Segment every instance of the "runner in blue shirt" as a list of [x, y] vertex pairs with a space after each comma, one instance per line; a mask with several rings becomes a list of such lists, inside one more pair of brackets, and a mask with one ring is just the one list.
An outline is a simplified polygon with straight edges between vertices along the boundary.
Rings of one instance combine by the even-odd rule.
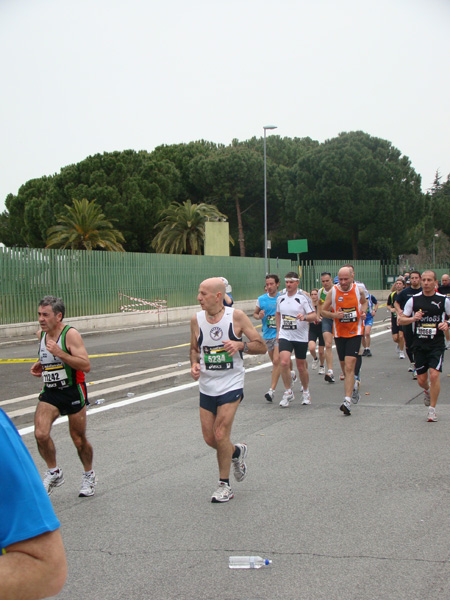
[[266, 293], [258, 297], [253, 315], [254, 318], [262, 320], [262, 336], [267, 347], [269, 356], [273, 364], [271, 384], [270, 388], [265, 395], [266, 401], [273, 402], [274, 394], [280, 375], [280, 369], [278, 345], [276, 338], [277, 333], [275, 317], [277, 299], [280, 294], [278, 290], [280, 281], [278, 275], [274, 274], [268, 274], [265, 279], [266, 285]]
[[376, 298], [371, 294], [369, 294], [368, 301], [368, 306], [367, 313], [365, 321], [364, 333], [362, 342], [364, 349], [362, 356], [367, 356], [371, 357], [372, 355], [370, 348], [370, 335], [373, 323], [373, 320], [378, 308], [378, 302]]

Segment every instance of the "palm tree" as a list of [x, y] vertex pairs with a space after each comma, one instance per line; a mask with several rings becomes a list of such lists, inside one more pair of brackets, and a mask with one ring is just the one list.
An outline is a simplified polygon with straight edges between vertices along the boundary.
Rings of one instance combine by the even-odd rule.
[[[196, 204], [192, 204], [189, 199], [181, 204], [174, 202], [160, 213], [161, 220], [154, 228], [161, 228], [152, 241], [152, 246], [158, 253], [179, 254], [185, 253], [190, 254], [201, 254], [204, 241], [205, 231], [205, 222], [210, 221], [227, 220], [226, 216], [218, 211], [217, 207], [203, 203]], [[235, 242], [230, 237], [231, 244]]]
[[85, 198], [81, 200], [73, 199], [73, 206], [65, 205], [68, 214], [58, 216], [57, 220], [59, 224], [48, 229], [46, 247], [51, 248], [91, 250], [95, 248], [100, 248], [109, 251], [125, 251], [121, 243], [126, 241], [121, 232], [114, 228], [111, 222], [107, 220], [100, 207], [95, 204], [95, 199], [90, 202]]

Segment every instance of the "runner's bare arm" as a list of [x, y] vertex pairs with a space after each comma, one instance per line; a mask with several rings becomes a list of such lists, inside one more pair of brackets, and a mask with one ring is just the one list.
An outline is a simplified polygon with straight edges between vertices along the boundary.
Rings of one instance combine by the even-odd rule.
[[325, 300], [322, 305], [321, 310], [321, 316], [327, 318], [336, 318], [337, 313], [335, 313], [331, 310], [332, 296], [332, 291], [330, 290], [327, 295]]
[[82, 371], [85, 373], [90, 373], [90, 362], [89, 357], [80, 334], [76, 329], [72, 328], [66, 333], [66, 346], [70, 353], [70, 354], [62, 350], [55, 341], [47, 339], [46, 344], [47, 349], [55, 356], [61, 359], [66, 364], [74, 369]]
[[280, 311], [279, 313], [277, 309], [275, 316], [276, 324], [277, 335], [276, 338], [278, 342], [279, 337], [281, 322], [281, 316]]
[[47, 532], [32, 538], [12, 544], [6, 548], [6, 554], [0, 557], [0, 598], [20, 598], [26, 600], [32, 600], [54, 596], [61, 591], [67, 576], [67, 566], [65, 553], [61, 535], [59, 530]]
[[40, 361], [36, 361], [32, 366], [30, 370], [31, 374], [36, 377], [40, 377], [42, 376], [42, 372], [43, 370], [42, 365]]
[[200, 353], [198, 345], [198, 337], [199, 333], [198, 328], [198, 322], [195, 314], [191, 319], [191, 328], [190, 351], [191, 375], [194, 380], [198, 380], [200, 376]]
[[264, 309], [263, 311], [259, 306], [256, 306], [254, 311], [253, 316], [256, 319], [261, 319], [264, 317], [265, 313]]
[[361, 317], [364, 322], [365, 319], [367, 314], [368, 306], [368, 300], [364, 295], [361, 290], [360, 298], [361, 312]]
[[255, 355], [260, 354], [264, 354], [267, 352], [267, 348], [259, 333], [258, 333], [248, 317], [243, 311], [237, 309], [234, 311], [233, 326], [236, 334], [239, 338], [243, 334], [250, 340], [246, 343], [237, 341], [229, 340], [224, 343], [224, 347], [227, 352], [231, 356], [237, 352], [243, 350], [246, 344], [247, 346], [246, 353]]

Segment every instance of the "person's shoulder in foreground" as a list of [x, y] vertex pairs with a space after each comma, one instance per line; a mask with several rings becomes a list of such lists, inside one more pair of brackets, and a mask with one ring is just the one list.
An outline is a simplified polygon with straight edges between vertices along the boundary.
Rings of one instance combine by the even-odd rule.
[[0, 557], [0, 598], [19, 598], [29, 600], [56, 595], [63, 587], [67, 573], [67, 566], [64, 548], [59, 529], [60, 525], [33, 461], [18, 432], [6, 414], [0, 408], [0, 545], [2, 553]]

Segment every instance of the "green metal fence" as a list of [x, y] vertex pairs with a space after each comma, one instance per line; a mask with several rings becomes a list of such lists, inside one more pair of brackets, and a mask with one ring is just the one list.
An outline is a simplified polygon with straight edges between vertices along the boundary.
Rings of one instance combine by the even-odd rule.
[[[68, 317], [111, 313], [118, 312], [123, 300], [120, 294], [145, 300], [166, 299], [168, 307], [195, 305], [199, 285], [203, 279], [213, 276], [225, 276], [233, 287], [233, 297], [238, 300], [255, 299], [264, 291], [264, 258], [219, 257], [80, 251], [40, 249], [0, 248], [0, 324], [28, 322], [36, 319], [38, 302], [44, 296], [49, 294], [64, 298]], [[272, 260], [270, 266], [277, 274], [283, 275], [291, 269], [291, 260]]]

